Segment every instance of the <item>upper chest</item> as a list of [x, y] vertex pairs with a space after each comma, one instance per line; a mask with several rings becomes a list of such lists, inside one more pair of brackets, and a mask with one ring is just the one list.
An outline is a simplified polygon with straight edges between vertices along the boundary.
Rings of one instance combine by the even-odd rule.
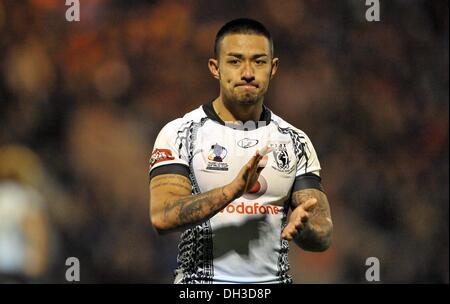
[[297, 161], [293, 144], [289, 135], [280, 133], [275, 126], [271, 125], [249, 131], [236, 130], [216, 123], [208, 123], [199, 129], [193, 138], [192, 149], [191, 169], [193, 169], [197, 182], [202, 192], [221, 186], [232, 181], [243, 167], [257, 151], [268, 145], [273, 149], [267, 156], [267, 163], [264, 169], [261, 173], [262, 182], [266, 182], [275, 196], [286, 194], [289, 190], [295, 177]]

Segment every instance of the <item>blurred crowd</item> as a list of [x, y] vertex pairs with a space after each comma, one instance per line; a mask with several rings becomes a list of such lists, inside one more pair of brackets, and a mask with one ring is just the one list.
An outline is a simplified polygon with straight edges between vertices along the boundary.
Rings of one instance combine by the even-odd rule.
[[212, 57], [215, 33], [225, 22], [238, 17], [255, 18], [266, 25], [274, 37], [276, 55], [280, 58], [280, 70], [271, 83], [265, 102], [276, 113], [309, 135], [321, 160], [323, 183], [330, 201], [335, 228], [332, 247], [325, 253], [307, 253], [292, 245], [290, 253], [291, 270], [295, 283], [365, 283], [366, 258], [377, 257], [381, 265], [381, 281], [385, 283], [449, 282], [449, 209], [448, 128], [449, 102], [448, 51], [449, 47], [448, 0], [381, 1], [381, 22], [366, 22], [364, 0], [326, 1], [301, 0], [169, 1], [82, 0], [80, 22], [66, 22], [64, 0], [0, 0], [0, 281], [50, 282], [65, 283], [66, 258], [77, 257], [80, 262], [82, 283], [121, 282], [170, 283], [176, 263], [178, 234], [158, 236], [150, 226], [148, 215], [148, 157], [157, 134], [163, 125], [217, 96], [219, 86], [207, 71], [207, 59]]

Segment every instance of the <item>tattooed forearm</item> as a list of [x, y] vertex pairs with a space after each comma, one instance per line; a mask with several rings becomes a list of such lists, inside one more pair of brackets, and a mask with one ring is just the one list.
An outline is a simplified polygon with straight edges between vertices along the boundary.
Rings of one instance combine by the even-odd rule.
[[170, 232], [170, 231], [186, 229], [194, 226], [207, 220], [213, 216], [234, 199], [234, 194], [227, 185], [200, 194], [192, 195], [192, 188], [190, 180], [185, 176], [173, 174], [155, 176], [151, 179], [150, 186], [150, 216], [153, 227], [160, 233]]
[[218, 188], [207, 192], [174, 200], [167, 200], [164, 204], [164, 221], [171, 224], [175, 228], [187, 228], [187, 226], [193, 226], [206, 220], [213, 216], [229, 203], [229, 201], [224, 194], [222, 188]]
[[295, 240], [297, 244], [305, 250], [316, 251], [322, 251], [328, 248], [330, 244], [333, 227], [328, 200], [324, 193], [315, 189], [305, 189], [294, 193], [292, 203], [294, 208], [299, 206], [311, 198], [317, 199], [316, 205], [309, 213], [309, 217], [304, 227], [296, 237]]
[[319, 224], [325, 221], [331, 221], [330, 209], [327, 197], [323, 192], [315, 189], [303, 189], [305, 190], [298, 191], [293, 194], [293, 198], [292, 203], [294, 209], [299, 206], [305, 202], [309, 199], [313, 198], [317, 199], [317, 203], [315, 207], [309, 212], [310, 214], [309, 221], [312, 225], [316, 223]]

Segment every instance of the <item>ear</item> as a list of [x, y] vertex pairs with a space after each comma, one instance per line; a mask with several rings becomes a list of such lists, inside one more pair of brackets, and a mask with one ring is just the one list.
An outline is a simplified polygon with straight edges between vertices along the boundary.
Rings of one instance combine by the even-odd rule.
[[217, 79], [220, 79], [220, 75], [219, 66], [218, 60], [211, 58], [208, 61], [208, 67], [213, 77]]
[[278, 69], [279, 63], [279, 59], [276, 57], [272, 59], [272, 65], [270, 79], [272, 79], [276, 73]]

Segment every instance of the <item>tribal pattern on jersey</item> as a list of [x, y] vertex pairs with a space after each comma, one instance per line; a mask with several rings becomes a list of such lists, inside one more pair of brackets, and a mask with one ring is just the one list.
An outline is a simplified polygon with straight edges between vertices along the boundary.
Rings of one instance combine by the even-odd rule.
[[[181, 236], [181, 240], [178, 247], [179, 253], [177, 258], [178, 268], [175, 272], [180, 271], [183, 275], [181, 283], [188, 284], [207, 283], [211, 283], [214, 274], [213, 269], [212, 242], [212, 231], [210, 221], [207, 221], [202, 224], [186, 230]], [[181, 156], [184, 148], [188, 159], [186, 160], [190, 166], [190, 173], [189, 177], [192, 184], [192, 194], [199, 194], [200, 190], [197, 183], [191, 161], [193, 156], [194, 146], [198, 130], [205, 122], [209, 118], [204, 118], [198, 123], [190, 121], [182, 125], [181, 129], [177, 132], [178, 136], [176, 142]]]
[[[295, 153], [298, 160], [299, 160], [303, 157], [305, 157], [306, 162], [305, 169], [305, 174], [308, 167], [308, 163], [309, 159], [308, 154], [310, 154], [310, 150], [306, 142], [305, 137], [301, 135], [296, 131], [293, 129], [288, 127], [284, 128], [280, 127], [277, 122], [276, 122], [272, 120], [277, 126], [279, 132], [283, 134], [288, 134], [291, 138], [293, 142], [294, 146]], [[306, 149], [307, 149], [309, 153], [306, 153]]]
[[[281, 245], [280, 254], [278, 260], [278, 271], [277, 276], [279, 277], [280, 283], [285, 284], [293, 284], [292, 279], [291, 274], [290, 276], [288, 272], [290, 268], [288, 259], [289, 243], [287, 240], [281, 239]], [[281, 232], [287, 225], [287, 216], [289, 208], [289, 199], [284, 205], [283, 217], [281, 223]]]

